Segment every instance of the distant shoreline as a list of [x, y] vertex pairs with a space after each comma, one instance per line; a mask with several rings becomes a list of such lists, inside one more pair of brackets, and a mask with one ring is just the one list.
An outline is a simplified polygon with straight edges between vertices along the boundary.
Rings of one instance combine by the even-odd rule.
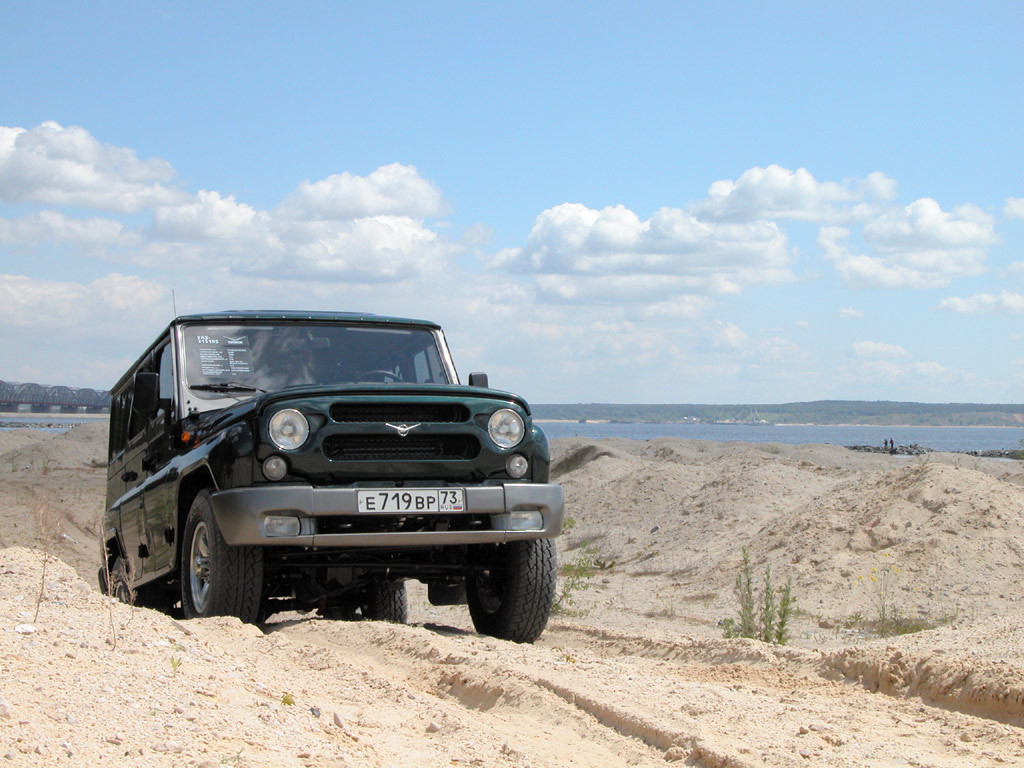
[[646, 424], [651, 425], [662, 424], [703, 426], [722, 425], [778, 427], [814, 427], [821, 428], [836, 427], [899, 428], [974, 429], [1024, 429], [1024, 424], [1012, 425], [960, 425], [926, 424], [854, 423], [789, 422], [783, 423], [753, 424], [742, 422], [698, 422], [676, 421], [635, 421], [600, 419], [587, 419], [582, 422], [575, 419], [536, 418], [532, 421], [539, 424], [611, 424], [634, 425]]
[[52, 421], [72, 419], [85, 420], [99, 420], [109, 418], [109, 414], [97, 413], [59, 413], [39, 412], [35, 413], [0, 411], [0, 418], [27, 419], [38, 419]]

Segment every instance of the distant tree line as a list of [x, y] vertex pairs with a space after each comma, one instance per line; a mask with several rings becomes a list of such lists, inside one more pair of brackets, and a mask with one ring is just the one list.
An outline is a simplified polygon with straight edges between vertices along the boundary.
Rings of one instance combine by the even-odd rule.
[[765, 422], [771, 424], [819, 424], [826, 425], [849, 424], [897, 426], [1024, 426], [1024, 404], [935, 403], [825, 400], [819, 401], [777, 404], [740, 404], [722, 405], [700, 404], [614, 404], [610, 403], [564, 404], [532, 404], [535, 419], [596, 420], [630, 422]]

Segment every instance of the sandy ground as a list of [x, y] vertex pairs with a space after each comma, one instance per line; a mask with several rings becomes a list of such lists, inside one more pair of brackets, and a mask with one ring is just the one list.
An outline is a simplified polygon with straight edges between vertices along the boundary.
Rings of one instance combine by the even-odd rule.
[[[1024, 595], [1020, 580], [1024, 541], [1024, 473], [1019, 463], [937, 454], [915, 459], [853, 453], [838, 447], [732, 444], [662, 439], [647, 442], [555, 440], [553, 474], [564, 484], [573, 527], [559, 540], [562, 564], [587, 559], [599, 568], [535, 646], [521, 646], [474, 635], [464, 607], [430, 607], [420, 586], [411, 589], [411, 625], [336, 622], [294, 615], [260, 628], [222, 619], [187, 622], [111, 601], [95, 592], [96, 525], [103, 504], [105, 427], [87, 423], [59, 436], [27, 430], [0, 433], [0, 766], [609, 766], [678, 764], [696, 766], [1024, 766]], [[723, 637], [719, 621], [736, 614], [733, 588], [746, 546], [758, 582], [769, 565], [776, 585], [791, 577], [798, 608], [787, 647]], [[881, 610], [939, 628], [896, 637], [878, 637], [874, 627]]]

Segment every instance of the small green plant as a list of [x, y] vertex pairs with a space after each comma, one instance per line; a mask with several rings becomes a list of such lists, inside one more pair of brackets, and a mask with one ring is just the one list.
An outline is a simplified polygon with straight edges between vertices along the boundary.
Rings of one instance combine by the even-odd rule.
[[780, 598], [772, 642], [778, 645], [785, 645], [789, 639], [788, 627], [796, 606], [795, 599], [792, 594], [792, 577], [787, 577], [786, 583], [780, 591]]
[[282, 697], [281, 702], [284, 705], [290, 706], [295, 704], [295, 700], [293, 696], [289, 693], [285, 693]]
[[[945, 614], [935, 617], [928, 615], [910, 616], [904, 608], [896, 602], [895, 593], [902, 570], [897, 564], [891, 564], [880, 569], [872, 568], [865, 583], [863, 577], [858, 576], [858, 581], [869, 586], [871, 602], [874, 609], [875, 617], [869, 620], [864, 618], [858, 613], [858, 625], [883, 637], [908, 634], [935, 628], [956, 621], [957, 613]], [[888, 553], [883, 553], [883, 557], [889, 558]]]
[[561, 587], [556, 596], [552, 609], [554, 613], [576, 618], [582, 618], [589, 612], [584, 609], [575, 608], [577, 593], [588, 590], [590, 586], [590, 581], [599, 569], [596, 558], [596, 551], [589, 546], [585, 546], [577, 552], [572, 561], [561, 567], [560, 571], [563, 578]]
[[792, 594], [792, 580], [788, 577], [785, 585], [780, 590], [773, 586], [770, 566], [766, 566], [760, 597], [755, 595], [753, 573], [748, 553], [745, 546], [742, 550], [742, 562], [741, 571], [737, 576], [734, 589], [739, 605], [736, 618], [727, 618], [720, 623], [726, 638], [744, 637], [784, 646], [789, 640], [789, 624], [796, 606], [796, 601]]
[[170, 656], [170, 664], [174, 673], [177, 674], [181, 665], [182, 661], [182, 657]]

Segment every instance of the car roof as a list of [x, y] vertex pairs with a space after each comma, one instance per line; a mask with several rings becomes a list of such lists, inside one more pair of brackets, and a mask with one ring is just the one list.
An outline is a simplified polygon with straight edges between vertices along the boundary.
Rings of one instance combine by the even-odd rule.
[[360, 323], [414, 325], [438, 329], [440, 326], [432, 321], [374, 314], [363, 312], [340, 312], [289, 310], [229, 310], [219, 312], [183, 315], [176, 317], [172, 324], [192, 322], [244, 321], [249, 320], [263, 321], [270, 320]]

